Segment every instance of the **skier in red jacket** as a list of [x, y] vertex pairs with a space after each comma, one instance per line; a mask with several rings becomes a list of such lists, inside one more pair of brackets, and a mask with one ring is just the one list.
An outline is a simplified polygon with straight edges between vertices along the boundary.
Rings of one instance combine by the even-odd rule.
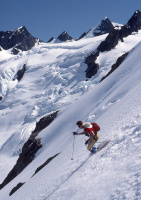
[[96, 143], [99, 138], [99, 135], [95, 129], [94, 129], [93, 125], [89, 122], [78, 121], [76, 124], [80, 129], [84, 129], [84, 131], [80, 133], [74, 132], [72, 133], [75, 135], [79, 135], [84, 134], [90, 137], [89, 138], [85, 143], [85, 144], [89, 144], [88, 145], [87, 149], [90, 151], [92, 151], [92, 147], [94, 149], [93, 147], [95, 143]]

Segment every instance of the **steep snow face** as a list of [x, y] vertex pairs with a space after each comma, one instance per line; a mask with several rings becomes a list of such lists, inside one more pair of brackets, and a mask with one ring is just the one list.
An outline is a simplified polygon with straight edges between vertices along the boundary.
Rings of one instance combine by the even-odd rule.
[[[3, 96], [0, 107], [0, 114], [1, 118], [0, 122], [1, 132], [0, 148], [1, 148], [0, 154], [1, 154], [0, 160], [1, 166], [0, 170], [1, 176], [1, 181], [4, 179], [12, 167], [14, 165], [24, 143], [28, 138], [32, 131], [34, 130], [36, 122], [45, 115], [48, 115], [49, 113], [66, 107], [74, 101], [88, 89], [90, 83], [86, 83], [85, 72], [87, 67], [84, 63], [85, 57], [94, 49], [96, 49], [100, 42], [105, 39], [106, 35], [96, 39], [86, 40], [71, 43], [53, 44], [47, 44], [43, 43], [40, 45], [36, 46], [30, 51], [21, 53], [16, 56], [10, 54], [10, 51], [0, 51], [1, 58], [0, 73], [0, 95]], [[26, 71], [21, 81], [17, 82], [16, 76], [18, 70], [22, 69], [24, 64], [26, 64]], [[7, 162], [3, 162], [3, 154], [7, 154]], [[10, 164], [6, 165], [8, 161]]]
[[[141, 139], [140, 135], [141, 129], [141, 104], [140, 106], [141, 93], [140, 89], [141, 85], [140, 79], [141, 75], [140, 60], [141, 42], [129, 55], [122, 65], [106, 79], [94, 88], [83, 95], [76, 101], [61, 112], [53, 123], [47, 128], [41, 132], [39, 136], [42, 140], [43, 148], [38, 152], [34, 161], [16, 178], [0, 192], [2, 199], [24, 200], [53, 199], [61, 200], [70, 199], [107, 199], [130, 199], [132, 200], [141, 198], [141, 186], [140, 182], [141, 176], [141, 159], [140, 155], [141, 147]], [[73, 143], [74, 138], [71, 134], [71, 130], [76, 130], [75, 122], [79, 119], [84, 119], [84, 121], [96, 121], [101, 125], [100, 138], [99, 142], [109, 139], [111, 140], [110, 144], [97, 154], [93, 155], [88, 152], [84, 144], [84, 136], [76, 136], [75, 141], [74, 161], [71, 160]], [[46, 159], [59, 152], [62, 152], [56, 158], [37, 174], [33, 178], [32, 176], [39, 165], [46, 161]], [[8, 194], [15, 185], [20, 182], [27, 182], [20, 189], [9, 198]]]
[[[43, 146], [36, 156], [35, 160], [20, 174], [12, 181], [0, 191], [0, 195], [2, 199], [40, 200], [47, 199], [105, 199], [141, 199], [140, 169], [141, 157], [140, 159], [141, 141], [140, 135], [141, 129], [141, 108], [140, 104], [141, 94], [140, 89], [141, 85], [140, 80], [141, 75], [140, 58], [141, 44], [136, 45], [140, 40], [140, 36], [141, 32], [137, 33], [125, 38], [124, 43], [119, 43], [116, 48], [109, 52], [101, 53], [96, 61], [100, 64], [100, 69], [97, 75], [86, 81], [85, 75], [85, 71], [87, 67], [84, 63], [85, 57], [95, 50], [100, 43], [107, 35], [67, 43], [55, 44], [42, 44], [34, 47], [30, 51], [22, 53], [16, 56], [12, 55], [7, 51], [0, 51], [1, 60], [0, 75], [1, 93], [3, 97], [0, 107], [0, 114], [1, 118], [0, 123], [1, 130], [0, 151], [0, 176], [2, 182], [15, 163], [23, 145], [35, 127], [35, 123], [43, 116], [55, 110], [61, 110], [56, 118], [49, 127], [43, 130], [39, 135]], [[74, 160], [71, 162], [73, 142], [74, 138], [70, 132], [77, 130], [76, 123], [77, 120], [92, 121], [97, 121], [101, 127], [100, 138], [99, 142], [109, 139], [111, 140], [110, 144], [100, 152], [91, 156], [84, 145], [85, 139], [83, 136], [75, 137], [75, 143]], [[120, 67], [109, 77], [99, 84], [98, 83], [105, 74], [109, 71], [111, 66], [119, 56], [133, 49]], [[57, 157], [38, 173], [33, 177], [35, 170], [49, 158], [57, 154], [60, 153]], [[26, 62], [26, 71], [20, 82], [13, 80], [16, 76], [17, 71], [22, 68]], [[26, 183], [15, 193], [9, 198], [10, 191], [20, 182]], [[4, 59], [1, 55], [5, 55]]]

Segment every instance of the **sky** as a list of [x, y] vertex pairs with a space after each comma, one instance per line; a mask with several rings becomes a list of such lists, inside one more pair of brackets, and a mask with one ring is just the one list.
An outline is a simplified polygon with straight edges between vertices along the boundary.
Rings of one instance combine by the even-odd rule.
[[38, 38], [46, 42], [52, 37], [57, 38], [63, 31], [67, 31], [69, 35], [75, 39], [79, 38], [83, 32], [87, 32], [91, 28], [92, 28], [96, 25], [106, 16], [113, 22], [116, 22], [122, 24], [126, 24], [136, 10], [141, 10], [141, 0], [120, 0], [116, 1], [112, 0], [0, 0], [0, 4], [1, 8], [0, 15], [1, 22], [0, 23], [0, 31], [14, 30], [19, 27], [24, 25], [33, 36]]

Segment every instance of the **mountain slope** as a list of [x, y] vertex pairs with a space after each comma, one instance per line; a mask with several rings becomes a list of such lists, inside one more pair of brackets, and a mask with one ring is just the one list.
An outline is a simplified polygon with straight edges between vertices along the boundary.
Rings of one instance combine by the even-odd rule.
[[[36, 153], [35, 158], [32, 149], [32, 139], [29, 145], [29, 152], [25, 150], [25, 155], [33, 160], [25, 169], [24, 166], [26, 159], [19, 163], [23, 171], [18, 168], [16, 172], [18, 175], [0, 190], [0, 197], [3, 199], [25, 200], [38, 199], [98, 199], [141, 199], [141, 191], [140, 177], [141, 179], [140, 156], [141, 108], [140, 104], [141, 94], [140, 90], [141, 86], [140, 79], [141, 75], [140, 60], [141, 42], [140, 44], [141, 32], [138, 28], [138, 24], [140, 29], [140, 12], [136, 12], [133, 18], [129, 22], [137, 32], [131, 32], [123, 41], [119, 40], [115, 47], [107, 51], [99, 51], [95, 59], [98, 69], [95, 75], [90, 74], [90, 78], [86, 78], [86, 74], [88, 67], [85, 63], [86, 58], [90, 58], [97, 50], [100, 45], [104, 42], [108, 34], [95, 37], [83, 38], [81, 40], [61, 43], [48, 44], [44, 43], [36, 44], [31, 50], [14, 55], [11, 54], [11, 49], [7, 50], [1, 49], [0, 54], [0, 125], [1, 129], [0, 134], [0, 173], [1, 183], [3, 182], [16, 163], [20, 154], [23, 150], [33, 134], [40, 147]], [[76, 123], [78, 120], [89, 121], [97, 121], [101, 127], [99, 143], [110, 138], [111, 141], [107, 147], [95, 155], [91, 155], [87, 150], [84, 144], [85, 140], [85, 136], [75, 136], [74, 154], [72, 154], [74, 137], [71, 131], [77, 131]], [[99, 81], [111, 71], [111, 67], [117, 62], [118, 58], [126, 54], [126, 58], [122, 61], [117, 69], [105, 79], [101, 82]], [[44, 121], [54, 113], [56, 113], [51, 124], [46, 125]], [[10, 196], [15, 186], [20, 186], [22, 187]], [[41, 121], [42, 129], [37, 129]], [[74, 157], [73, 162], [71, 159], [72, 155]], [[34, 173], [40, 169], [36, 174]]]
[[[35, 199], [33, 200], [42, 199], [100, 199], [140, 199], [141, 195], [141, 190], [140, 177], [141, 179], [140, 166], [140, 151], [141, 149], [140, 144], [141, 140], [140, 136], [141, 126], [141, 108], [140, 104], [141, 94], [140, 90], [141, 86], [140, 79], [141, 76], [140, 59], [141, 44], [138, 44], [136, 48], [132, 51], [118, 69], [102, 82], [94, 88], [87, 92], [71, 105], [62, 110], [58, 116], [49, 127], [42, 131], [39, 135], [41, 139], [43, 147], [39, 150], [34, 161], [17, 177], [4, 188], [0, 192], [2, 199], [8, 199], [8, 195], [13, 187], [17, 185], [20, 181], [26, 183], [15, 193], [9, 199]], [[71, 162], [73, 137], [71, 131], [76, 130], [76, 121], [81, 119], [87, 121], [97, 121], [101, 126], [100, 138], [99, 142], [108, 139], [112, 142], [104, 149], [95, 155], [90, 155], [84, 145], [84, 136], [76, 136], [75, 144], [74, 161]], [[38, 173], [33, 177], [32, 177], [37, 167], [42, 164], [50, 157], [60, 152], [60, 154]]]
[[[1, 131], [1, 138], [0, 145], [1, 149], [0, 154], [0, 161], [1, 165], [0, 172], [2, 182], [14, 165], [21, 151], [23, 145], [35, 128], [36, 124], [44, 115], [48, 115], [49, 113], [66, 107], [78, 98], [82, 93], [86, 92], [89, 85], [85, 80], [85, 71], [86, 67], [83, 62], [84, 59], [92, 49], [97, 47], [101, 40], [105, 39], [105, 35], [96, 39], [93, 38], [89, 40], [79, 41], [73, 43], [51, 44], [51, 45], [43, 43], [41, 45], [37, 45], [30, 51], [21, 53], [17, 56], [9, 54], [10, 50], [8, 51], [3, 50], [1, 53], [0, 78], [0, 86], [2, 99], [0, 107], [0, 115], [2, 116], [0, 121]], [[21, 69], [26, 62], [26, 70], [23, 77], [19, 82], [17, 79], [17, 72]], [[3, 163], [3, 155], [7, 157], [6, 162]]]

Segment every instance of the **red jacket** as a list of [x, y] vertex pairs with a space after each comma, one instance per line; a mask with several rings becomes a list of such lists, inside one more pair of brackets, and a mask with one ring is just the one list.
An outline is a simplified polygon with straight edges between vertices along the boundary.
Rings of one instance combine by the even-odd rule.
[[91, 128], [84, 128], [84, 132], [85, 131], [90, 134], [90, 133], [92, 130], [95, 134], [95, 131], [93, 127]]

